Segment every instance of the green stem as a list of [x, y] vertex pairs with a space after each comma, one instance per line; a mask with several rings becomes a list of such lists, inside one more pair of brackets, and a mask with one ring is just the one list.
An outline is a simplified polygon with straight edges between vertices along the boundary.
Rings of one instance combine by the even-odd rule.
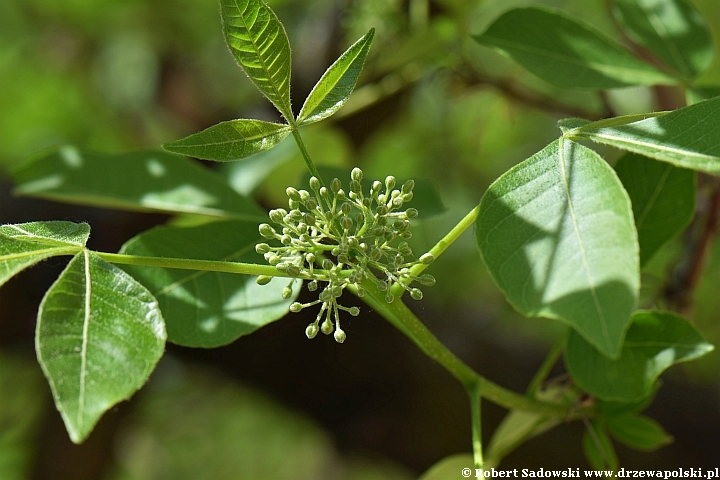
[[[389, 304], [383, 300], [384, 294], [378, 290], [374, 283], [366, 280], [363, 284], [366, 294], [362, 299], [373, 308], [417, 345], [426, 355], [437, 362], [462, 383], [469, 392], [475, 389], [482, 393], [483, 397], [497, 404], [509, 409], [515, 409], [560, 417], [568, 417], [569, 409], [563, 406], [534, 399], [518, 394], [499, 385], [481, 376], [444, 346], [410, 310], [403, 302], [398, 299]], [[577, 410], [576, 414], [588, 414], [583, 410]]]
[[[462, 219], [439, 241], [427, 252], [432, 254], [436, 259], [474, 223], [479, 213], [479, 205], [474, 208]], [[417, 277], [430, 265], [425, 264], [417, 264], [410, 268], [410, 275]], [[396, 297], [400, 297], [404, 291], [403, 285], [394, 284], [391, 291]]]
[[252, 275], [263, 275], [272, 276], [289, 277], [288, 273], [280, 271], [272, 265], [265, 265], [234, 262], [158, 257], [129, 255], [99, 252], [94, 252], [99, 256], [110, 263], [119, 264], [178, 269], [219, 272]]
[[324, 183], [320, 174], [319, 173], [312, 160], [297, 127], [293, 124], [292, 133], [294, 138], [300, 150], [307, 167], [312, 175], [316, 177], [319, 181], [321, 186], [324, 186]]
[[567, 335], [567, 331], [561, 335], [553, 346], [530, 383], [527, 390], [526, 395], [533, 398], [562, 353], [565, 343]]
[[478, 382], [474, 388], [469, 388], [468, 392], [470, 399], [472, 439], [474, 464], [476, 469], [483, 469], [484, 463], [482, 448], [481, 429], [481, 397], [482, 393]]

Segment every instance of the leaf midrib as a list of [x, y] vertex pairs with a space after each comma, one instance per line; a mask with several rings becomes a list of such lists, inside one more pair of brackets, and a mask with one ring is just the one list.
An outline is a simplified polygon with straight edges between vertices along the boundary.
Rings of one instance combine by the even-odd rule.
[[91, 297], [92, 293], [90, 263], [90, 256], [88, 250], [83, 250], [85, 266], [84, 272], [85, 276], [85, 291], [84, 314], [81, 353], [81, 363], [78, 408], [78, 416], [77, 420], [80, 430], [83, 430], [86, 390], [85, 378], [87, 374], [87, 351], [89, 340], [89, 327], [91, 312]]
[[[286, 100], [279, 90], [273, 78], [270, 74], [264, 58], [261, 54], [254, 37], [251, 33], [242, 10], [241, 10], [237, 0], [234, 1], [237, 11], [245, 29], [248, 33], [248, 37], [253, 48], [265, 74], [277, 97], [283, 103], [282, 107], [288, 111], [286, 112], [282, 112], [288, 122], [293, 122], [292, 114], [289, 119], [286, 114], [290, 112], [290, 105], [285, 103]], [[271, 17], [273, 15], [271, 11]], [[281, 30], [282, 26], [280, 26]]]
[[591, 275], [584, 244], [580, 232], [571, 196], [565, 164], [565, 139], [561, 136], [558, 143], [558, 155], [563, 185], [567, 199], [569, 212], [572, 220], [574, 230], [578, 243], [584, 268], [595, 307], [598, 314], [602, 328], [603, 335], [608, 344], [611, 343], [607, 327], [607, 323], [597, 295], [595, 283]]

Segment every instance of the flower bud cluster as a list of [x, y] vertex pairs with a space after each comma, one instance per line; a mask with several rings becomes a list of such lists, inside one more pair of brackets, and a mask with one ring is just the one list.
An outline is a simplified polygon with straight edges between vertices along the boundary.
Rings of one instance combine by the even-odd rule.
[[[317, 319], [306, 328], [306, 335], [313, 339], [320, 330], [325, 334], [334, 333], [335, 340], [342, 343], [347, 336], [340, 326], [339, 310], [346, 311], [355, 317], [360, 313], [357, 307], [348, 308], [339, 304], [338, 300], [348, 286], [353, 286], [358, 297], [364, 295], [363, 280], [373, 282], [385, 295], [385, 301], [391, 303], [395, 299], [390, 287], [398, 283], [416, 301], [422, 298], [422, 291], [409, 285], [415, 281], [424, 285], [434, 285], [435, 279], [430, 275], [413, 276], [410, 269], [415, 264], [430, 264], [435, 258], [428, 252], [416, 259], [407, 241], [411, 236], [409, 220], [418, 216], [418, 210], [403, 206], [413, 198], [414, 183], [411, 179], [396, 189], [396, 178], [387, 176], [385, 182], [375, 181], [365, 193], [362, 186], [363, 173], [358, 167], [352, 170], [348, 192], [336, 177], [327, 189], [316, 177], [310, 177], [310, 191], [287, 188], [289, 211], [281, 208], [269, 211], [270, 219], [275, 226], [266, 223], [259, 226], [260, 233], [265, 239], [278, 241], [281, 246], [272, 246], [266, 243], [257, 244], [256, 249], [272, 265], [292, 278], [283, 292], [283, 298], [289, 298], [297, 279], [309, 279], [308, 288], [312, 292], [320, 288], [319, 282], [325, 282], [317, 300], [306, 304], [294, 302], [289, 309], [294, 312], [322, 303]], [[257, 283], [266, 284], [271, 277], [260, 276]]]

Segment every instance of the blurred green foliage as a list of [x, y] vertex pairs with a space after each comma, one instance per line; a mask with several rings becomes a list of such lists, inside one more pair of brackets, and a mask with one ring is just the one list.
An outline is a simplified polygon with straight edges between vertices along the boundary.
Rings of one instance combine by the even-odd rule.
[[[378, 31], [356, 93], [334, 120], [306, 129], [307, 145], [318, 165], [341, 167], [361, 166], [368, 177], [394, 176], [433, 179], [449, 211], [414, 227], [413, 251], [430, 247], [478, 202], [486, 187], [500, 174], [557, 137], [556, 120], [581, 111], [601, 115], [604, 104], [596, 94], [558, 89], [523, 71], [521, 67], [471, 40], [505, 9], [529, 3], [554, 6], [586, 19], [614, 38], [620, 39], [603, 1], [528, 0], [268, 0], [287, 28], [293, 49], [295, 109], [335, 56], [372, 26]], [[240, 117], [278, 120], [278, 115], [237, 67], [223, 42], [217, 4], [204, 0], [2, 0], [0, 12], [0, 178], [21, 161], [49, 147], [62, 144], [115, 153], [157, 146], [218, 122]], [[250, 390], [168, 363], [164, 371], [175, 371], [151, 385], [118, 444], [114, 480], [181, 478], [251, 478], [260, 471], [264, 478], [293, 478], [282, 469], [303, 467], [310, 478], [320, 478], [325, 469], [341, 469], [345, 479], [404, 479], [409, 475], [396, 467], [339, 457], [327, 435], [319, 427]], [[424, 292], [429, 311], [445, 312], [434, 323], [441, 331], [478, 332], [512, 353], [552, 341], [561, 326], [520, 316], [505, 301], [482, 265], [469, 232], [432, 267], [438, 284]], [[33, 455], [31, 447], [45, 388], [38, 368], [1, 356], [0, 361], [0, 478], [23, 478]], [[292, 143], [218, 169], [240, 194], [252, 193], [265, 205], [281, 204], [287, 184], [299, 185], [305, 169]], [[713, 255], [696, 296], [695, 324], [710, 343], [720, 344], [719, 307], [720, 255]], [[650, 89], [638, 88], [609, 92], [608, 101], [618, 115], [656, 109]], [[659, 252], [645, 271], [658, 288], [644, 293], [650, 304], [682, 247], [680, 238]], [[670, 373], [717, 386], [720, 350]], [[720, 1], [693, 0], [713, 30], [716, 46], [720, 46]], [[701, 84], [720, 85], [720, 62], [716, 62], [700, 79]], [[552, 98], [552, 105], [539, 105], [526, 99]], [[508, 93], [506, 86], [526, 94], [525, 99]], [[205, 460], [210, 451], [215, 459], [210, 466]]]

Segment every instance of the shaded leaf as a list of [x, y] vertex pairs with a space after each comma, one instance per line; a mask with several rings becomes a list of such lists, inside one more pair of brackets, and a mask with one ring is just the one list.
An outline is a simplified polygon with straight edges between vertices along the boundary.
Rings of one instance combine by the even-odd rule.
[[330, 116], [340, 109], [348, 99], [355, 87], [371, 45], [375, 31], [374, 27], [345, 51], [326, 71], [308, 96], [302, 108], [297, 120], [299, 124], [306, 124], [319, 121]]
[[276, 107], [290, 123], [293, 119], [290, 99], [291, 53], [288, 38], [284, 28], [274, 12], [261, 0], [221, 0], [221, 13], [225, 38], [232, 54], [253, 83]]
[[635, 57], [623, 47], [595, 28], [558, 10], [535, 7], [526, 7], [509, 10], [496, 19], [484, 33], [473, 38], [483, 45], [496, 48], [542, 79], [561, 87], [572, 88], [605, 89], [637, 85], [674, 84], [675, 80]]
[[608, 356], [619, 355], [621, 343], [637, 298], [639, 285], [639, 268], [637, 240], [629, 199], [613, 170], [593, 151], [578, 144], [561, 139], [550, 144], [544, 149], [507, 172], [491, 185], [483, 197], [476, 226], [476, 239], [483, 259], [496, 283], [516, 309], [527, 316], [542, 316], [563, 321]]
[[688, 105], [692, 105], [701, 101], [720, 96], [720, 87], [694, 87], [686, 89], [686, 101]]
[[718, 125], [720, 125], [720, 97], [715, 97], [674, 111], [642, 120], [615, 126], [608, 126], [606, 121], [595, 122], [569, 131], [566, 135], [572, 138], [586, 139], [636, 153], [682, 167], [714, 174], [720, 173], [720, 139], [718, 135]]
[[[604, 426], [601, 422], [595, 420], [589, 424], [583, 436], [583, 451], [591, 467], [596, 470], [608, 470], [617, 471], [619, 464], [615, 450]], [[613, 475], [606, 475], [607, 478]]]
[[695, 172], [686, 169], [678, 168], [670, 164], [659, 162], [640, 155], [629, 153], [619, 159], [614, 167], [631, 200], [640, 248], [640, 265], [644, 265], [663, 245], [682, 231], [692, 219], [695, 209]]
[[714, 56], [712, 36], [701, 14], [686, 0], [613, 0], [612, 13], [632, 40], [648, 49], [663, 62], [685, 78], [696, 77], [710, 66]]
[[175, 213], [189, 213], [226, 218], [265, 219], [265, 213], [253, 202], [239, 195], [219, 176], [190, 159], [162, 152], [150, 151], [114, 155], [83, 152], [73, 147], [66, 146], [47, 153], [16, 168], [12, 173], [17, 185], [15, 192], [19, 194], [72, 203], [139, 211], [155, 211]]
[[240, 119], [222, 122], [190, 136], [163, 145], [164, 149], [171, 152], [203, 159], [221, 161], [228, 161], [241, 159], [273, 147], [290, 134], [290, 126], [257, 120]]
[[436, 463], [420, 476], [418, 480], [436, 480], [461, 479], [465, 476], [462, 473], [463, 469], [471, 468], [473, 477], [475, 473], [473, 456], [470, 454], [456, 454], [444, 458]]
[[673, 442], [673, 437], [666, 432], [663, 427], [653, 420], [647, 417], [635, 414], [625, 414], [621, 415], [610, 416], [606, 418], [606, 425], [611, 435], [622, 443], [634, 449], [646, 451], [652, 451], [669, 444]]
[[687, 320], [672, 313], [646, 311], [633, 314], [633, 321], [627, 333], [619, 358], [613, 360], [604, 356], [578, 335], [571, 332], [566, 347], [565, 361], [569, 372], [579, 387], [601, 399], [630, 402], [642, 399], [650, 393], [654, 383], [661, 373], [674, 364], [698, 358], [713, 350], [713, 346], [705, 341], [700, 334]]
[[[282, 290], [290, 280], [286, 278], [274, 278], [268, 285], [260, 286], [255, 281], [256, 277], [236, 274], [146, 267], [126, 265], [122, 267], [155, 294], [167, 324], [168, 340], [179, 345], [210, 348], [227, 344], [285, 315], [300, 287], [300, 280], [295, 283], [294, 296], [286, 300], [282, 299]], [[261, 240], [256, 222], [228, 221], [209, 223], [193, 227], [156, 227], [129, 240], [121, 249], [121, 253], [132, 255], [246, 262], [265, 264], [263, 257], [255, 252], [255, 245]]]
[[72, 442], [79, 443], [86, 439], [101, 416], [114, 405], [130, 396], [143, 385], [163, 354], [166, 336], [164, 324], [157, 302], [147, 290], [125, 272], [103, 260], [94, 253], [84, 250], [74, 257], [60, 276], [47, 292], [40, 306], [36, 334], [36, 348], [39, 361], [50, 383], [56, 405], [62, 416]]
[[88, 224], [59, 221], [50, 221], [48, 222], [35, 222], [0, 226], [0, 285], [22, 270], [46, 258], [63, 255], [73, 255], [86, 244], [91, 229]]

